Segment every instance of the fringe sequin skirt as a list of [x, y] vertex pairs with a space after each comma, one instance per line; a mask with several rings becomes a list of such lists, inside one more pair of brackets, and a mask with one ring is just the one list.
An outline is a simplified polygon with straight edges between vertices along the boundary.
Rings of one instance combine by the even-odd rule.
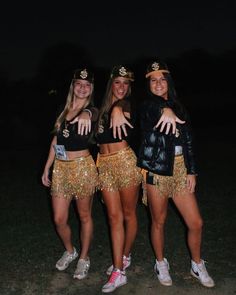
[[120, 189], [138, 185], [141, 183], [142, 179], [141, 169], [136, 166], [137, 159], [135, 153], [129, 146], [117, 152], [108, 154], [98, 154], [97, 165], [99, 173], [99, 186], [101, 190], [116, 191], [120, 190]]
[[91, 155], [84, 157], [79, 157], [72, 160], [63, 160], [55, 159], [54, 164], [52, 176], [51, 196], [63, 197], [67, 199], [75, 198], [80, 199], [90, 196], [94, 193], [98, 184], [98, 175], [96, 166], [94, 161]]
[[143, 196], [142, 200], [144, 204], [147, 204], [147, 197], [146, 184], [151, 184], [156, 186], [156, 188], [161, 196], [163, 196], [174, 197], [176, 193], [181, 192], [185, 193], [184, 192], [186, 189], [186, 181], [187, 171], [185, 165], [183, 156], [179, 156], [175, 156], [173, 174], [173, 176], [165, 176], [152, 173], [142, 169], [143, 179], [142, 188], [143, 186]]

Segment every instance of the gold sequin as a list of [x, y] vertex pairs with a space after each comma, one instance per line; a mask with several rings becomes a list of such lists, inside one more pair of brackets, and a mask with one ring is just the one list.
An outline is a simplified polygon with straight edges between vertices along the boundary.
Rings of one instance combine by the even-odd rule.
[[63, 198], [69, 199], [73, 198], [80, 199], [90, 196], [95, 192], [96, 187], [98, 184], [98, 175], [96, 166], [93, 159], [91, 155], [85, 157], [80, 157], [73, 160], [68, 161], [55, 159], [53, 170], [52, 178], [51, 195], [54, 196], [65, 197]]
[[[153, 173], [153, 183], [156, 187], [161, 196], [165, 196], [168, 195], [168, 197], [174, 197], [176, 193], [183, 192], [183, 194], [186, 190], [186, 181], [187, 171], [185, 165], [183, 156], [182, 155], [180, 156], [176, 156], [175, 159], [173, 172], [173, 176], [164, 176], [156, 174]], [[143, 194], [142, 201], [146, 206], [147, 204], [147, 197], [146, 180], [146, 176], [145, 178], [144, 176], [142, 185], [143, 189]], [[145, 170], [142, 171], [144, 175], [148, 172]]]
[[101, 190], [105, 189], [109, 191], [116, 191], [120, 189], [135, 186], [141, 183], [142, 179], [141, 169], [136, 166], [137, 159], [133, 150], [129, 147], [121, 150], [115, 153], [109, 154], [98, 154], [97, 164], [99, 172], [99, 180], [100, 186], [99, 184]]

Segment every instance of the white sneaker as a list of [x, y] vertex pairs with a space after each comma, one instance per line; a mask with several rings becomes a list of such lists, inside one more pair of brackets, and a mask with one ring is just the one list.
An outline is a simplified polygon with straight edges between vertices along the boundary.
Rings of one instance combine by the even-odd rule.
[[119, 287], [125, 285], [127, 282], [127, 278], [124, 271], [122, 271], [118, 269], [113, 269], [112, 273], [107, 283], [103, 286], [102, 291], [104, 293], [108, 293], [112, 292]]
[[[131, 264], [131, 255], [130, 253], [128, 257], [124, 255], [123, 256], [123, 271], [125, 271]], [[107, 275], [111, 275], [112, 272], [114, 267], [112, 264], [107, 270], [106, 273]]]
[[88, 258], [86, 259], [79, 259], [77, 265], [76, 269], [74, 273], [73, 278], [76, 278], [80, 280], [85, 278], [86, 276], [87, 278], [89, 267], [90, 269], [90, 259]]
[[191, 275], [198, 279], [203, 286], [208, 287], [214, 287], [215, 285], [214, 281], [209, 275], [206, 269], [205, 262], [204, 260], [200, 260], [202, 261], [198, 264], [192, 260], [191, 261], [191, 272], [190, 270]]
[[169, 264], [166, 258], [164, 258], [163, 261], [157, 261], [156, 259], [156, 264], [154, 266], [154, 270], [157, 275], [158, 279], [162, 285], [167, 286], [171, 286], [172, 284], [172, 280], [169, 273]]
[[74, 252], [72, 253], [67, 252], [69, 251], [65, 251], [62, 256], [57, 262], [56, 264], [56, 268], [61, 271], [64, 270], [68, 267], [71, 262], [77, 258], [78, 254], [75, 248], [74, 247]]

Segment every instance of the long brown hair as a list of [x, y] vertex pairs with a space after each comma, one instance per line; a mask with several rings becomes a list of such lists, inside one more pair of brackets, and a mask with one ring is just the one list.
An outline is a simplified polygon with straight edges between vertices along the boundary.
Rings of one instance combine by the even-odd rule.
[[[98, 120], [98, 127], [101, 123], [102, 125], [102, 122], [104, 115], [105, 114], [109, 112], [113, 104], [112, 98], [113, 98], [112, 86], [113, 82], [117, 77], [110, 77], [107, 84], [105, 94], [103, 98], [102, 104], [100, 110]], [[126, 95], [123, 99], [127, 99], [131, 94], [131, 82], [129, 82], [129, 88]]]

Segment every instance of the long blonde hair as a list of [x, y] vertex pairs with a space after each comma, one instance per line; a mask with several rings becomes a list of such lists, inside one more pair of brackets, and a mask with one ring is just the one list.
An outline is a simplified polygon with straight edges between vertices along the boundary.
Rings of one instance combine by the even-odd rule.
[[[68, 113], [72, 103], [73, 103], [74, 85], [77, 79], [73, 79], [70, 85], [67, 97], [65, 106], [63, 110], [57, 118], [55, 123], [53, 132], [57, 132], [59, 130], [62, 123], [65, 119]], [[93, 82], [89, 82], [91, 83], [91, 92], [84, 104], [80, 111], [78, 112], [81, 113], [89, 104], [93, 103], [93, 96], [94, 84]]]

